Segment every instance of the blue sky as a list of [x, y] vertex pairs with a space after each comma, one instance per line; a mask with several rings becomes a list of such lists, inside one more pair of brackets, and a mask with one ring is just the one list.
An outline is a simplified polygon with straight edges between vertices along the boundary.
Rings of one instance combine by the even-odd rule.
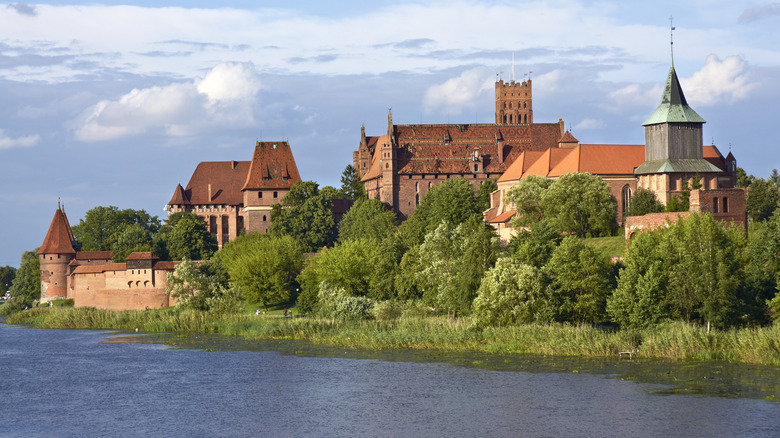
[[636, 2], [614, 1], [402, 1], [282, 2], [226, 1], [214, 10], [211, 2], [183, 1], [11, 3], [0, 7], [0, 265], [18, 266], [21, 252], [39, 247], [60, 198], [73, 225], [94, 205], [141, 209], [164, 218], [163, 208], [179, 181], [185, 186], [198, 161], [251, 159], [255, 140], [290, 140], [302, 178], [336, 186], [358, 143], [361, 123], [369, 135], [383, 133], [390, 106], [396, 123], [492, 122], [493, 116], [493, 84], [497, 76], [510, 80], [514, 52], [516, 80], [529, 73], [534, 82], [534, 120], [551, 123], [561, 118], [582, 143], [643, 143], [641, 123], [657, 106], [669, 66], [669, 16], [674, 16], [675, 66], [690, 104], [706, 121], [703, 138], [726, 154], [731, 149], [747, 172], [764, 177], [780, 165], [780, 153], [772, 141], [780, 94], [780, 3], [711, 0]]

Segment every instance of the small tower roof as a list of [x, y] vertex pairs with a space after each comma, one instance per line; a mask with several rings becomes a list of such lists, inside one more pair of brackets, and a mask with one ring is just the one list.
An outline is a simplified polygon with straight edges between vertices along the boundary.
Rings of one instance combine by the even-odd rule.
[[55, 214], [45, 238], [37, 254], [75, 254], [76, 252], [72, 245], [73, 237], [72, 232], [64, 212], [59, 207], [55, 212]]
[[650, 116], [644, 121], [643, 126], [665, 123], [706, 123], [706, 121], [693, 110], [688, 104], [680, 84], [673, 65], [670, 68], [666, 83], [660, 104]]

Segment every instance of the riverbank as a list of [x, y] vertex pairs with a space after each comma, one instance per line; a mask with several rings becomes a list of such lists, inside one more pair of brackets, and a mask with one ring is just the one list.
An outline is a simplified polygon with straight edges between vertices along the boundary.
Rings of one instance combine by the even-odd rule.
[[297, 339], [340, 348], [375, 350], [402, 349], [428, 349], [454, 352], [527, 353], [546, 355], [607, 357], [630, 351], [633, 357], [664, 358], [679, 360], [717, 360], [766, 365], [780, 365], [780, 326], [762, 328], [707, 332], [701, 327], [677, 323], [641, 330], [607, 330], [586, 326], [575, 326], [562, 324], [497, 327], [475, 329], [464, 319], [454, 320], [443, 317], [406, 318], [389, 321], [340, 321], [312, 318], [268, 318], [252, 315], [216, 315], [204, 312], [171, 308], [149, 311], [108, 311], [89, 308], [36, 308], [8, 316], [6, 324], [26, 324], [40, 328], [136, 330], [150, 332], [218, 333], [243, 337], [247, 339]]

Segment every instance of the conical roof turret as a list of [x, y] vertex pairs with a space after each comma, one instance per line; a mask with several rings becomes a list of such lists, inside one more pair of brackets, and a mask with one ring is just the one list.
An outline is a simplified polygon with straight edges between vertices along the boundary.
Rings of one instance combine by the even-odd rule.
[[73, 235], [66, 216], [62, 208], [58, 208], [56, 211], [43, 243], [37, 253], [38, 254], [75, 254], [76, 252], [73, 246]]
[[682, 89], [673, 64], [670, 68], [660, 104], [650, 116], [644, 121], [643, 126], [665, 123], [706, 123], [706, 121], [693, 110], [688, 104]]

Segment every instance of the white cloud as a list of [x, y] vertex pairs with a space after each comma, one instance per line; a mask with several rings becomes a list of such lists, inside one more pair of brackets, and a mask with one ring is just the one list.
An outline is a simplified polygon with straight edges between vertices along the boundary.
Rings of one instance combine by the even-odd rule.
[[460, 76], [448, 80], [441, 84], [432, 86], [426, 91], [423, 102], [426, 112], [430, 112], [438, 110], [445, 110], [450, 113], [457, 114], [468, 108], [478, 105], [480, 97], [494, 89], [494, 80], [487, 69], [480, 67], [465, 71]]
[[170, 136], [187, 136], [205, 132], [212, 128], [241, 127], [250, 126], [254, 121], [252, 106], [261, 87], [252, 65], [225, 63], [212, 68], [204, 78], [182, 83], [133, 90], [116, 100], [104, 100], [87, 109], [73, 124], [76, 138], [83, 141], [104, 141], [148, 133], [160, 133]]
[[607, 127], [607, 124], [603, 120], [590, 118], [584, 119], [574, 126], [574, 130], [592, 130], [603, 129]]
[[0, 129], [0, 150], [5, 149], [19, 148], [30, 147], [35, 146], [40, 140], [40, 136], [36, 134], [17, 138], [12, 138], [4, 134], [3, 130]]
[[693, 105], [711, 106], [723, 102], [732, 102], [744, 99], [759, 85], [749, 80], [746, 61], [738, 56], [728, 56], [722, 61], [715, 55], [709, 55], [704, 66], [689, 78], [681, 79], [683, 90], [689, 102]]
[[655, 85], [649, 86], [636, 84], [632, 84], [618, 89], [609, 93], [609, 103], [608, 108], [610, 108], [615, 112], [621, 112], [644, 108], [652, 110], [660, 101], [663, 91], [663, 85], [657, 82]]

